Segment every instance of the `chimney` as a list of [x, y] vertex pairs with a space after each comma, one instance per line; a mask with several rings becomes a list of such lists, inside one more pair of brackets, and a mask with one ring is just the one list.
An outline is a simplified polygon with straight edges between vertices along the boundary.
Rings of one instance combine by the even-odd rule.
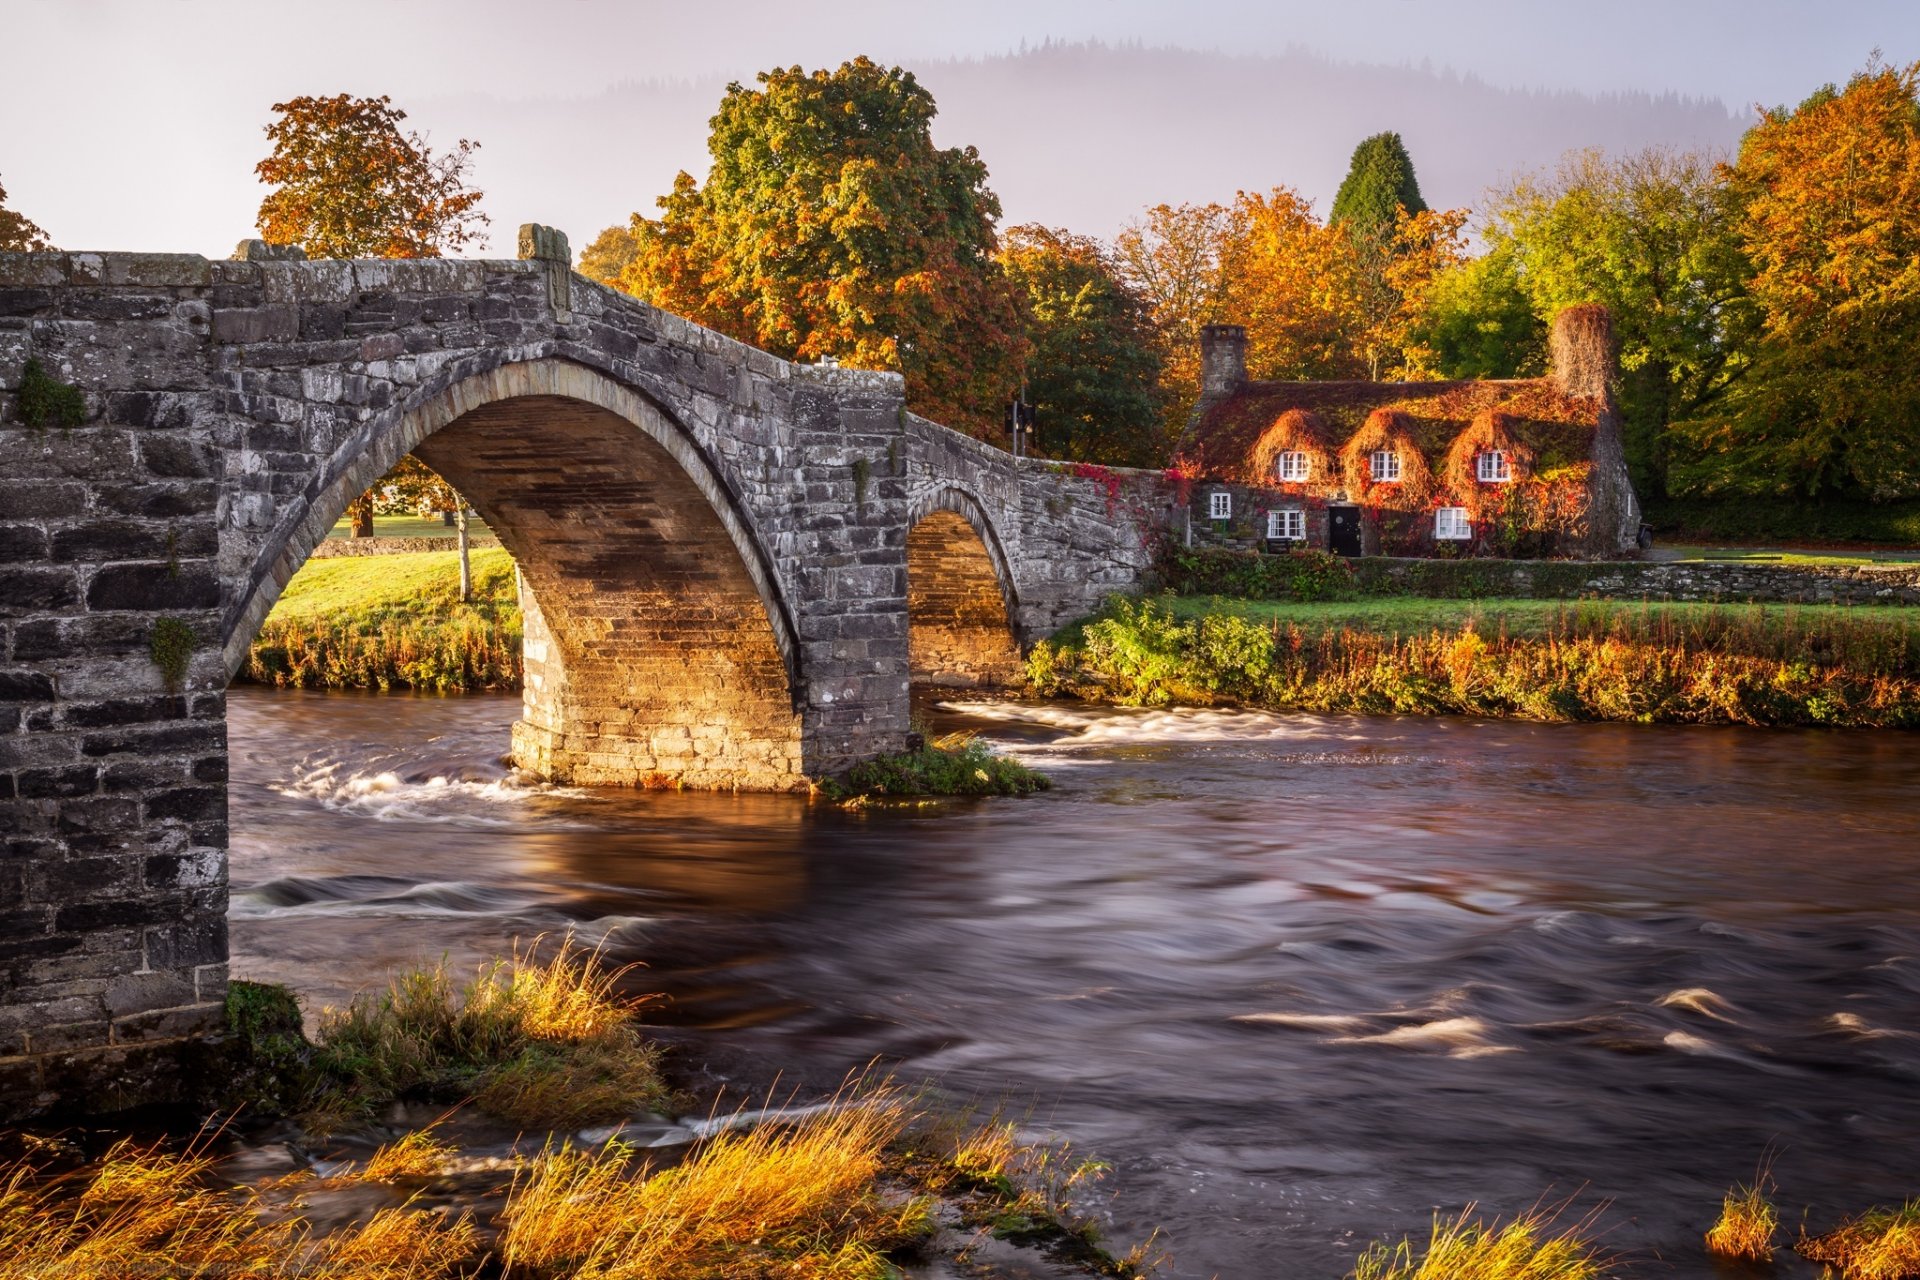
[[1229, 395], [1247, 383], [1246, 356], [1247, 335], [1244, 326], [1229, 324], [1211, 324], [1203, 327], [1201, 334], [1201, 395], [1205, 397]]
[[1550, 375], [1562, 393], [1570, 397], [1605, 399], [1609, 398], [1617, 376], [1610, 311], [1599, 303], [1587, 303], [1564, 308], [1553, 319], [1550, 342]]

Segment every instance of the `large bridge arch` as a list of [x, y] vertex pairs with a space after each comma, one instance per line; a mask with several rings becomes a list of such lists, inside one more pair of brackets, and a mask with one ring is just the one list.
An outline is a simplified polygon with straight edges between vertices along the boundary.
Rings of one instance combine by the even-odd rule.
[[306, 514], [258, 555], [224, 645], [228, 673], [237, 672], [274, 599], [354, 498], [408, 452], [417, 454], [467, 497], [520, 565], [525, 643], [524, 712], [513, 733], [516, 763], [542, 776], [575, 784], [631, 783], [788, 790], [803, 786], [799, 705], [800, 655], [790, 611], [765, 549], [704, 450], [686, 429], [646, 396], [592, 368], [556, 358], [537, 358], [474, 371], [388, 411], [342, 445], [315, 480]]
[[922, 495], [907, 508], [907, 609], [909, 673], [913, 682], [954, 687], [1002, 686], [1016, 680], [1022, 669], [1022, 654], [1015, 622], [1021, 615], [1018, 589], [1005, 547], [983, 502], [964, 487], [947, 483]]

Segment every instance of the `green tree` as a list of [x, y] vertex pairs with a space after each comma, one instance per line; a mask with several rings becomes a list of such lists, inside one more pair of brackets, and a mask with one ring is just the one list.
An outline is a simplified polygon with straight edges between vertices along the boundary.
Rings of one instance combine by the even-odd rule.
[[1537, 377], [1545, 371], [1547, 328], [1522, 288], [1514, 253], [1508, 244], [1444, 270], [1435, 278], [1423, 309], [1413, 323], [1416, 341], [1430, 351], [1433, 371], [1447, 379], [1491, 379]]
[[[1563, 307], [1597, 300], [1612, 309], [1623, 374], [1621, 393], [1628, 462], [1644, 493], [1665, 493], [1673, 421], [1693, 415], [1721, 395], [1741, 366], [1752, 317], [1746, 290], [1746, 263], [1732, 229], [1730, 207], [1710, 157], [1656, 147], [1616, 158], [1594, 149], [1571, 153], [1552, 174], [1527, 174], [1493, 195], [1481, 232], [1491, 254], [1510, 262], [1515, 279], [1542, 324]], [[1509, 324], [1495, 315], [1482, 319], [1501, 327]]]
[[273, 106], [278, 118], [265, 129], [273, 150], [255, 168], [260, 180], [273, 188], [261, 203], [257, 221], [263, 236], [272, 243], [299, 244], [313, 257], [432, 258], [483, 241], [488, 218], [478, 207], [483, 193], [466, 185], [476, 143], [461, 138], [452, 152], [436, 156], [418, 134], [401, 131], [407, 113], [392, 106], [389, 97], [357, 98], [344, 94], [331, 97], [297, 97]]
[[1409, 215], [1417, 215], [1428, 208], [1420, 192], [1411, 158], [1398, 132], [1384, 132], [1366, 138], [1357, 145], [1351, 157], [1349, 170], [1337, 192], [1328, 222], [1347, 226], [1362, 239], [1384, 243], [1392, 237], [1400, 209]]
[[1027, 399], [1034, 405], [1039, 446], [1051, 456], [1106, 464], [1163, 466], [1169, 441], [1162, 430], [1159, 379], [1162, 366], [1147, 305], [1123, 282], [1109, 252], [1096, 240], [1035, 224], [1009, 229], [999, 255], [1004, 271], [1027, 300]]
[[[617, 276], [620, 287], [672, 311], [790, 359], [833, 357], [851, 367], [900, 370], [916, 407], [949, 425], [991, 431], [1020, 376], [1024, 350], [1019, 298], [993, 258], [1000, 205], [974, 148], [935, 148], [931, 135], [935, 101], [910, 73], [862, 57], [831, 71], [776, 70], [758, 75], [758, 89], [731, 84], [710, 127], [711, 168], [703, 184], [683, 172], [653, 220], [636, 214], [627, 233], [634, 249]], [[627, 251], [615, 234], [594, 244], [596, 270], [608, 271]]]
[[4, 186], [0, 186], [0, 251], [44, 251], [52, 247], [43, 230], [24, 216], [5, 207], [6, 195]]

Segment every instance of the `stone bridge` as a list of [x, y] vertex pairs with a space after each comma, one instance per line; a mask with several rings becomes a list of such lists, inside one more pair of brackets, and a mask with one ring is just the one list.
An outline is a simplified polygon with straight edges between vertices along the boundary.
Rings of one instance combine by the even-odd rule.
[[[251, 241], [233, 261], [159, 254], [0, 254], [0, 849], [0, 1116], [66, 1103], [103, 1108], [162, 1095], [179, 1046], [218, 1023], [226, 981], [226, 689], [278, 594], [358, 493], [411, 451], [455, 483], [501, 539], [521, 569], [527, 681], [512, 751], [523, 768], [565, 783], [794, 789], [907, 742], [910, 682], [993, 684], [1018, 670], [1021, 646], [1135, 581], [1168, 498], [1155, 475], [1082, 476], [1003, 452], [910, 414], [898, 375], [790, 364], [591, 283], [571, 271], [562, 236], [525, 227], [520, 261], [310, 261]], [[51, 384], [27, 376], [29, 362], [81, 394], [75, 421], [35, 424]]]

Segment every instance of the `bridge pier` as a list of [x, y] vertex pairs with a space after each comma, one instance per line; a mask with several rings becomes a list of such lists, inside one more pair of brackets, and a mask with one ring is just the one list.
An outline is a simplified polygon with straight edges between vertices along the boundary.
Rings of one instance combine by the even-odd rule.
[[[220, 1026], [228, 973], [225, 689], [281, 590], [355, 495], [414, 451], [472, 499], [521, 567], [525, 592], [527, 693], [512, 749], [531, 770], [570, 783], [797, 789], [907, 741], [909, 675], [957, 683], [997, 679], [1017, 666], [1020, 646], [1136, 581], [1165, 498], [1159, 475], [1091, 480], [999, 451], [907, 413], [898, 375], [793, 366], [567, 273], [554, 241], [534, 237], [535, 261], [358, 262], [91, 253], [0, 254], [0, 1119], [66, 1105], [94, 1111], [164, 1099], [180, 1085], [181, 1049]], [[78, 392], [73, 418], [39, 419], [52, 385]]]

